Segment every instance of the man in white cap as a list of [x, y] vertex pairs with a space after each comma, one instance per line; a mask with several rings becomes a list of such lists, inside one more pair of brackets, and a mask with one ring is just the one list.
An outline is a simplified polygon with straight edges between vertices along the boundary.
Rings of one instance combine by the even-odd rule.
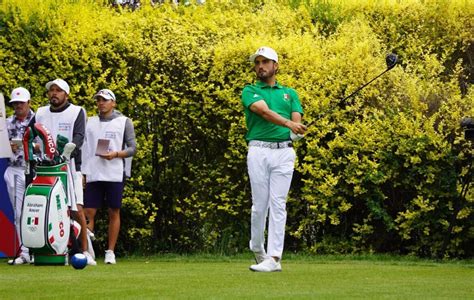
[[47, 94], [49, 101], [49, 105], [41, 107], [37, 110], [36, 116], [33, 118], [32, 123], [37, 122], [43, 124], [49, 129], [56, 144], [58, 140], [58, 135], [77, 145], [75, 149], [71, 155], [71, 159], [74, 163], [70, 165], [76, 169], [72, 171], [73, 177], [75, 199], [70, 199], [71, 203], [72, 216], [81, 225], [81, 232], [79, 238], [83, 252], [86, 255], [89, 265], [96, 265], [93, 249], [89, 249], [87, 235], [87, 225], [83, 209], [83, 192], [81, 168], [81, 149], [84, 139], [86, 120], [86, 113], [84, 109], [69, 102], [70, 87], [67, 82], [61, 79], [56, 79], [46, 84]]
[[93, 231], [96, 212], [105, 203], [108, 208], [109, 223], [108, 230], [108, 247], [105, 253], [104, 263], [109, 264], [116, 264], [115, 252], [114, 252], [120, 229], [120, 211], [122, 203], [122, 196], [126, 177], [130, 177], [131, 159], [136, 151], [135, 133], [132, 121], [116, 110], [116, 97], [110, 89], [102, 89], [94, 96], [98, 110], [98, 116], [89, 117], [86, 128], [86, 138], [83, 150], [83, 173], [86, 178], [85, 197], [85, 210], [89, 223], [89, 229]]
[[[253, 62], [257, 78], [256, 83], [245, 87], [242, 92], [241, 99], [244, 109], [246, 119], [248, 148], [247, 163], [252, 195], [251, 224], [251, 239], [249, 243], [250, 250], [254, 252], [256, 264], [250, 266], [250, 270], [258, 272], [268, 272], [281, 271], [281, 258], [283, 253], [286, 219], [286, 199], [291, 183], [296, 155], [293, 146], [291, 137], [304, 134], [306, 126], [301, 123], [303, 111], [296, 91], [282, 85], [276, 81], [276, 75], [278, 71], [278, 54], [270, 47], [261, 47], [248, 59]], [[265, 250], [265, 230], [268, 215], [268, 236], [267, 247]]]
[[[8, 167], [5, 172], [4, 177], [6, 183], [9, 196], [14, 212], [14, 220], [17, 233], [20, 238], [20, 223], [23, 200], [23, 196], [25, 191], [25, 163], [22, 142], [25, 131], [34, 114], [30, 107], [30, 94], [28, 90], [22, 87], [18, 87], [13, 90], [11, 94], [11, 98], [9, 102], [14, 107], [14, 114], [7, 119], [7, 128], [10, 141], [10, 145], [14, 156], [9, 160]], [[7, 262], [12, 265], [18, 265], [31, 262], [28, 248], [21, 245], [21, 252], [17, 258]]]

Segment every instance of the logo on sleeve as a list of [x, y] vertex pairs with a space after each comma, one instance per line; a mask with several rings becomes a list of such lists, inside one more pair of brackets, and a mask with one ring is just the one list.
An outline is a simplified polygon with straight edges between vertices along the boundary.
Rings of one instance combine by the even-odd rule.
[[283, 97], [285, 101], [289, 101], [290, 99], [290, 95], [286, 93], [283, 95]]

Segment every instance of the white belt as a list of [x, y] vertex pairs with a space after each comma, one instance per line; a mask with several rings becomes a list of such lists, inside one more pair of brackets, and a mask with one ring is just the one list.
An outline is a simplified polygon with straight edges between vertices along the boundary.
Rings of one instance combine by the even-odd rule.
[[293, 145], [291, 141], [275, 142], [268, 142], [255, 140], [251, 140], [248, 145], [250, 146], [266, 148], [274, 149], [278, 149], [289, 148], [293, 147]]

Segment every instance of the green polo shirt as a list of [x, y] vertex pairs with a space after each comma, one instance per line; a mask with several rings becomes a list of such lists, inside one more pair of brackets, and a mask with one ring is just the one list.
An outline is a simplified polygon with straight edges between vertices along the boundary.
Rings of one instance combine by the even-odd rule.
[[283, 86], [277, 83], [273, 86], [270, 86], [258, 80], [255, 84], [245, 86], [242, 92], [241, 100], [244, 107], [247, 129], [246, 140], [256, 140], [274, 142], [286, 141], [290, 139], [290, 129], [286, 127], [280, 126], [269, 122], [257, 114], [250, 110], [250, 106], [257, 101], [264, 100], [270, 109], [285, 118], [291, 120], [291, 116], [292, 112], [298, 112], [303, 115], [303, 110], [297, 94], [295, 90], [291, 88]]

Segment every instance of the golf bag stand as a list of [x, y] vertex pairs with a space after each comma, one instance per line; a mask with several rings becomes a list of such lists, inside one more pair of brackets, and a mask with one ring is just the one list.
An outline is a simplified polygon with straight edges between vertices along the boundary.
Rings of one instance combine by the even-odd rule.
[[[28, 247], [34, 258], [34, 265], [67, 265], [67, 251], [70, 233], [70, 214], [68, 206], [68, 165], [66, 160], [60, 156], [50, 132], [44, 125], [37, 123], [27, 129], [24, 136], [23, 143], [27, 165], [27, 173], [31, 163], [37, 174], [30, 185], [26, 187], [20, 225], [21, 236], [24, 246]], [[42, 158], [33, 156], [33, 139], [38, 136], [42, 139], [44, 154]]]

